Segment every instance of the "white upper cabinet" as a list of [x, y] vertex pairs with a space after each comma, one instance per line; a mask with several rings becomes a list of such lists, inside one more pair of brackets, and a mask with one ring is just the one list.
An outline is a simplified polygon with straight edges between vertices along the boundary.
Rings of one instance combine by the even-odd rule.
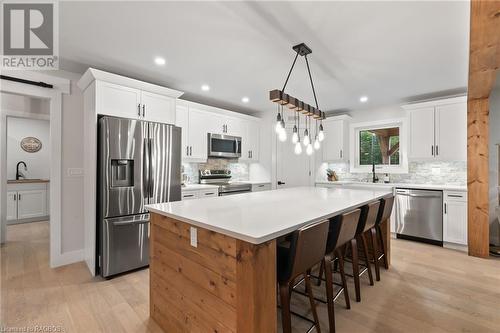
[[410, 125], [410, 157], [413, 158], [446, 161], [465, 161], [467, 157], [467, 110], [466, 97], [458, 97], [421, 103], [404, 106], [403, 108], [409, 111]]
[[323, 161], [327, 162], [342, 161], [347, 161], [349, 158], [348, 150], [349, 144], [349, 128], [348, 130], [350, 116], [339, 116], [337, 117], [330, 117], [323, 121], [323, 126], [325, 137], [324, 141], [322, 142], [323, 156]]
[[207, 160], [208, 150], [208, 133], [237, 136], [242, 137], [242, 155], [240, 160], [245, 161], [258, 161], [258, 157], [260, 124], [258, 118], [251, 117], [243, 115], [239, 116], [237, 113], [182, 100], [176, 102], [176, 126], [182, 127], [182, 158], [184, 162], [203, 162]]
[[189, 129], [188, 133], [189, 151], [189, 158], [196, 160], [206, 160], [208, 153], [208, 136], [209, 130], [213, 127], [214, 119], [214, 115], [205, 111], [190, 107], [189, 110]]
[[182, 92], [118, 75], [90, 68], [86, 72], [79, 81], [78, 85], [82, 90], [86, 92], [86, 98], [84, 104], [86, 109], [99, 115], [106, 115], [132, 119], [136, 119], [171, 124], [175, 124], [176, 108], [175, 110], [176, 99], [182, 95]]
[[175, 119], [176, 113], [175, 106], [175, 99], [173, 98], [157, 94], [145, 91], [141, 91], [141, 102], [143, 110], [143, 118], [146, 120], [156, 122], [171, 124], [175, 124]]
[[97, 82], [96, 88], [97, 108], [99, 114], [121, 117], [134, 119], [138, 119], [142, 116], [141, 101], [141, 92], [140, 90], [106, 82]]
[[182, 160], [189, 158], [189, 143], [188, 139], [189, 127], [189, 110], [188, 106], [184, 105], [180, 105], [180, 103], [177, 103], [176, 108], [175, 125], [182, 128], [181, 143]]
[[467, 103], [456, 103], [454, 104], [444, 105], [436, 107], [436, 154], [438, 158], [445, 160], [456, 160], [465, 161], [467, 158]]
[[425, 108], [415, 109], [410, 112], [410, 153], [413, 158], [434, 158], [434, 140], [434, 107], [427, 107]]
[[246, 121], [246, 125], [245, 132], [242, 139], [241, 160], [254, 162], [259, 160], [260, 131], [260, 122], [256, 121]]

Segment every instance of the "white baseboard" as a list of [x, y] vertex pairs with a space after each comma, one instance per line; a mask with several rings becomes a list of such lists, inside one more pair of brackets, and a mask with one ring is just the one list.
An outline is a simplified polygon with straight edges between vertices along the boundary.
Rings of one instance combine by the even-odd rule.
[[70, 264], [82, 261], [84, 260], [84, 250], [82, 249], [83, 250], [78, 250], [66, 252], [58, 255], [57, 257], [53, 258], [51, 258], [51, 262], [50, 264], [51, 268], [53, 268]]

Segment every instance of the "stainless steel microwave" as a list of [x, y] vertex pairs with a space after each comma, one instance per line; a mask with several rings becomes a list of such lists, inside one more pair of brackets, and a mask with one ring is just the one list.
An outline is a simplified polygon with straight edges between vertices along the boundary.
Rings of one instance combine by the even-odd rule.
[[241, 137], [208, 133], [208, 157], [237, 158], [241, 157]]

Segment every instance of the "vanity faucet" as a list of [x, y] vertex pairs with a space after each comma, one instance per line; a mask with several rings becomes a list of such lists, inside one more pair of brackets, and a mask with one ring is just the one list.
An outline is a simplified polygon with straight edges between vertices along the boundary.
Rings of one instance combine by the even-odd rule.
[[25, 162], [23, 161], [21, 161], [17, 163], [16, 168], [16, 180], [19, 180], [22, 176], [22, 178], [26, 178], [24, 174], [23, 173], [19, 171], [19, 167], [21, 164], [24, 165], [24, 171], [27, 171], [27, 167]]

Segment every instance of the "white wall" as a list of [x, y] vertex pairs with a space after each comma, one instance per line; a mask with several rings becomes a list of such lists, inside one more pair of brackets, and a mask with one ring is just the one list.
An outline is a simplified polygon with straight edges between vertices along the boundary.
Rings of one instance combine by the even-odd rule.
[[[24, 161], [28, 167], [26, 172], [22, 166], [20, 169], [27, 178], [49, 179], [50, 175], [50, 147], [49, 138], [50, 124], [48, 120], [43, 120], [12, 117], [7, 117], [7, 179], [15, 179], [16, 175], [16, 166], [19, 161]], [[42, 143], [42, 147], [40, 151], [33, 153], [29, 153], [23, 150], [20, 145], [21, 140], [26, 137], [34, 137], [39, 139]]]
[[490, 242], [496, 245], [500, 245], [500, 227], [498, 223], [498, 219], [496, 209], [499, 205], [498, 200], [499, 170], [499, 155], [498, 151], [500, 142], [500, 72], [497, 76], [496, 84], [490, 96], [490, 108], [489, 131], [489, 194], [489, 208], [490, 230]]
[[62, 164], [61, 168], [62, 172], [62, 198], [61, 249], [63, 253], [67, 252], [83, 250], [84, 246], [83, 198], [83, 175], [73, 176], [69, 174], [69, 169], [83, 169], [83, 94], [76, 85], [82, 74], [63, 71], [44, 71], [44, 74], [52, 75], [71, 80], [70, 95], [63, 94], [62, 103]]

